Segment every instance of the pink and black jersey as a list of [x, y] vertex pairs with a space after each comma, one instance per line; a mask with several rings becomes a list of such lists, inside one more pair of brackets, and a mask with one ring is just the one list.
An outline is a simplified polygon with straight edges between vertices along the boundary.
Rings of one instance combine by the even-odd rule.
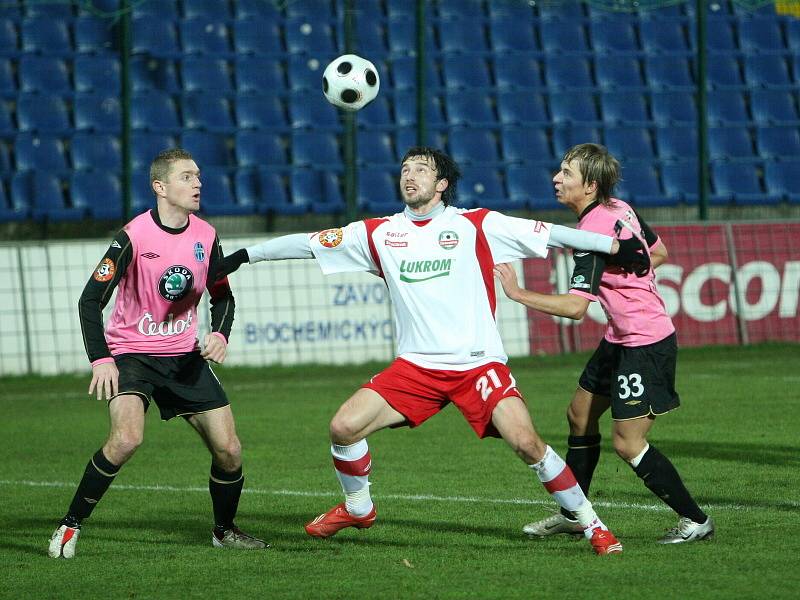
[[385, 218], [355, 222], [341, 229], [330, 229], [313, 236], [311, 248], [324, 273], [367, 271], [384, 277], [392, 298], [395, 324], [398, 337], [398, 356], [423, 368], [455, 370], [468, 370], [494, 361], [504, 363], [507, 359], [495, 321], [496, 301], [493, 264], [529, 257], [547, 257], [550, 224], [512, 217], [484, 209], [469, 210], [447, 207], [443, 212], [421, 226], [408, 219], [402, 212]]
[[[570, 283], [570, 292], [600, 303], [608, 319], [605, 339], [609, 342], [626, 346], [641, 346], [658, 342], [673, 333], [675, 329], [655, 284], [655, 275], [653, 269], [644, 277], [638, 277], [615, 266], [606, 266], [602, 256], [591, 253], [574, 251], [575, 265]], [[617, 220], [626, 224], [619, 236], [623, 240], [635, 235], [641, 239], [648, 250], [658, 243], [658, 238], [628, 204], [613, 198], [608, 206], [595, 202], [588, 206], [580, 216], [577, 229], [614, 236]]]
[[[210, 262], [222, 256], [214, 228], [198, 217], [190, 214], [187, 225], [180, 229], [167, 228], [158, 221], [157, 211], [149, 211], [133, 219], [117, 235], [87, 284], [79, 302], [82, 331], [90, 361], [127, 353], [136, 353], [167, 356], [188, 353], [197, 349], [197, 307], [205, 289]], [[212, 330], [228, 337], [233, 320], [234, 301], [226, 279], [210, 288], [212, 307]], [[116, 286], [117, 297], [103, 336], [102, 311]]]

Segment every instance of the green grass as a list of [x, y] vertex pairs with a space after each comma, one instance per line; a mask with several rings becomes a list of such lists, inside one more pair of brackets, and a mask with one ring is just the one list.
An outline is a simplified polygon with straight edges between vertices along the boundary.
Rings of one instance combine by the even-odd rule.
[[[281, 369], [217, 369], [231, 398], [244, 451], [246, 486], [237, 520], [242, 528], [271, 541], [269, 551], [244, 553], [215, 550], [210, 546], [210, 501], [206, 490], [209, 459], [197, 435], [179, 419], [163, 424], [151, 409], [143, 446], [123, 470], [83, 530], [75, 560], [51, 560], [45, 555], [48, 537], [68, 504], [86, 461], [105, 439], [107, 423], [105, 404], [86, 398], [87, 377], [1, 379], [4, 432], [0, 468], [0, 512], [4, 534], [0, 543], [0, 597], [7, 598], [496, 598], [795, 598], [800, 579], [797, 566], [800, 553], [800, 415], [800, 345], [768, 345], [759, 347], [682, 349], [678, 375], [683, 407], [657, 422], [650, 440], [673, 460], [691, 490], [717, 521], [716, 541], [663, 548], [653, 541], [677, 521], [610, 450], [609, 421], [604, 422], [604, 450], [592, 489], [597, 510], [626, 546], [623, 555], [595, 558], [585, 541], [562, 538], [530, 541], [520, 533], [522, 524], [550, 513], [550, 499], [531, 473], [500, 440], [478, 440], [452, 406], [417, 430], [386, 430], [371, 436], [373, 494], [380, 519], [370, 531], [346, 530], [328, 541], [311, 540], [301, 526], [340, 498], [328, 451], [327, 424], [339, 403], [382, 366]], [[563, 455], [566, 438], [565, 410], [586, 355], [518, 359], [511, 364], [541, 435]]]

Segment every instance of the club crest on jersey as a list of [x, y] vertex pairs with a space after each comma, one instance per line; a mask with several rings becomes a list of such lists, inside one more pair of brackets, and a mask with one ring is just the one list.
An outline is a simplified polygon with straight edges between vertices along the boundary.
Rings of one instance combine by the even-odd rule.
[[318, 238], [319, 243], [326, 248], [333, 248], [339, 245], [343, 238], [343, 230], [340, 228], [335, 228], [333, 229], [328, 229], [320, 232]]
[[187, 267], [180, 265], [176, 265], [168, 268], [161, 276], [158, 286], [160, 295], [171, 303], [182, 299], [189, 293], [193, 286], [193, 273]]
[[454, 231], [451, 230], [441, 231], [438, 240], [439, 245], [444, 249], [449, 250], [454, 248], [458, 245], [459, 241], [458, 234]]
[[93, 278], [99, 282], [106, 282], [112, 279], [116, 271], [115, 264], [112, 259], [105, 257], [98, 265], [94, 273]]
[[203, 262], [205, 258], [205, 251], [202, 243], [198, 241], [194, 246], [194, 256], [198, 262]]

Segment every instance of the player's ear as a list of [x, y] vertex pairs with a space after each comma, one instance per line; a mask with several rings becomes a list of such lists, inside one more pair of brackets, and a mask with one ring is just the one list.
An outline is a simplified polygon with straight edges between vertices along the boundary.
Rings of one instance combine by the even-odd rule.
[[447, 188], [449, 186], [449, 182], [448, 180], [443, 178], [438, 180], [435, 187], [436, 191], [440, 192], [444, 192]]
[[166, 193], [165, 187], [163, 182], [159, 180], [153, 180], [151, 183], [152, 191], [158, 196], [164, 196]]

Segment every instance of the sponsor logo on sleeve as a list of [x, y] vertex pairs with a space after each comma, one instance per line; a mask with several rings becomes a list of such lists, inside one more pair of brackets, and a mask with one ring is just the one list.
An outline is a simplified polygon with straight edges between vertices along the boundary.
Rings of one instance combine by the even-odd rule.
[[205, 259], [205, 250], [202, 243], [198, 241], [194, 246], [194, 253], [195, 259], [199, 262], [203, 262]]
[[438, 240], [439, 246], [446, 250], [450, 250], [454, 248], [458, 245], [459, 241], [458, 235], [455, 231], [449, 230], [445, 230], [440, 233]]
[[343, 230], [340, 228], [322, 230], [319, 234], [318, 239], [319, 243], [324, 247], [329, 248], [335, 248], [342, 242], [343, 236]]
[[192, 289], [194, 277], [192, 272], [186, 267], [182, 265], [175, 265], [168, 268], [162, 275], [159, 281], [158, 287], [160, 295], [168, 301], [173, 302], [183, 299]]
[[572, 278], [571, 288], [576, 289], [588, 289], [592, 286], [585, 282], [585, 277], [582, 275], [577, 275]]
[[114, 262], [112, 259], [105, 257], [98, 265], [94, 273], [93, 278], [99, 282], [106, 282], [112, 279], [116, 271], [116, 267]]

